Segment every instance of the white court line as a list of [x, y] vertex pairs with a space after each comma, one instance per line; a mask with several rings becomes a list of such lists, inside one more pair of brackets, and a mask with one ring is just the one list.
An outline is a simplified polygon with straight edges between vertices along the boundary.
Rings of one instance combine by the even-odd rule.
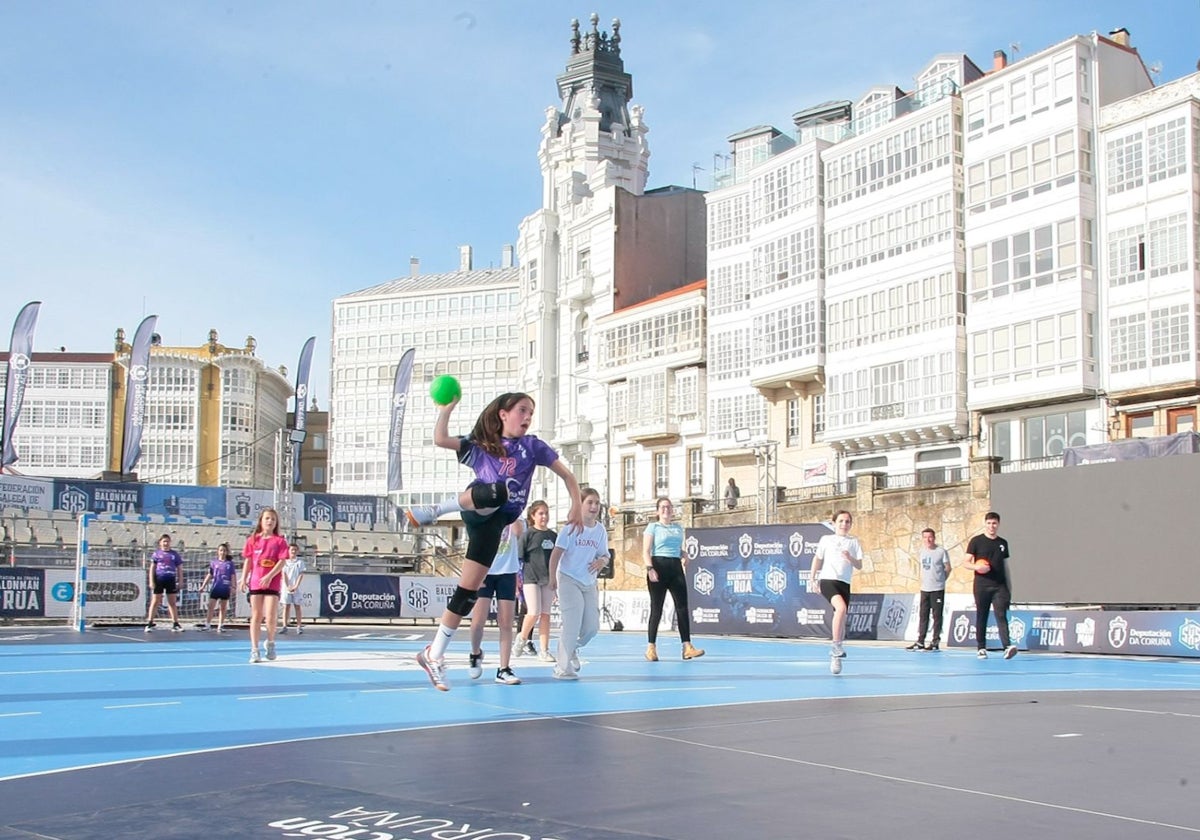
[[1115, 711], [1142, 714], [1166, 716], [1176, 716], [1188, 718], [1200, 718], [1200, 714], [1155, 710], [1120, 707], [1113, 707], [1094, 705], [1080, 704], [1080, 708], [1086, 708], [1098, 710]]
[[0, 718], [18, 717], [25, 716], [37, 716], [43, 714], [38, 711], [30, 711], [27, 712], [0, 713]]
[[414, 693], [420, 691], [427, 691], [429, 687], [423, 686], [417, 687], [397, 688], [362, 689], [359, 693]]
[[[819, 769], [843, 772], [851, 775], [931, 789], [979, 796], [1007, 802], [1104, 818], [1142, 825], [1161, 827], [1200, 835], [1200, 827], [1186, 826], [1021, 797], [897, 776], [830, 764], [764, 753], [740, 748], [700, 743], [681, 738], [614, 726], [602, 725], [599, 727], [617, 732], [668, 741], [697, 748], [730, 753]], [[572, 721], [580, 725], [594, 726], [598, 725], [586, 720], [576, 719]]]
[[674, 688], [658, 688], [636, 689], [606, 692], [609, 696], [653, 693], [690, 692], [725, 690], [736, 690], [736, 686], [728, 685], [726, 686], [686, 687]]
[[0, 676], [18, 677], [40, 675], [65, 674], [90, 674], [136, 672], [190, 670], [212, 668], [245, 667], [245, 662], [235, 662], [216, 664], [183, 665], [145, 666], [114, 667], [108, 668], [70, 668], [35, 670], [9, 671], [0, 671]]
[[182, 705], [182, 701], [165, 701], [165, 702], [130, 704], [102, 706], [102, 708], [108, 710], [143, 708], [169, 706]]
[[258, 695], [246, 696], [240, 696], [235, 699], [242, 701], [268, 700], [275, 699], [298, 698], [310, 696], [306, 693], [291, 693], [287, 694]]

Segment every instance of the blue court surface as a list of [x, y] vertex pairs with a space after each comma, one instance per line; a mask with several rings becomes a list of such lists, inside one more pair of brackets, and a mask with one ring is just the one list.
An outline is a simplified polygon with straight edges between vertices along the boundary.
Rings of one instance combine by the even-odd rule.
[[583, 651], [579, 682], [553, 680], [550, 665], [526, 656], [512, 660], [522, 686], [495, 684], [496, 636], [488, 629], [482, 679], [466, 675], [467, 629], [459, 631], [448, 658], [452, 691], [435, 692], [413, 658], [431, 635], [430, 627], [318, 627], [280, 638], [276, 662], [249, 665], [247, 633], [142, 633], [140, 628], [0, 629], [0, 838], [214, 837], [478, 840], [534, 838], [954, 837], [987, 835], [1074, 838], [1200, 836], [1200, 661], [1030, 654], [977, 660], [973, 651], [909, 652], [897, 645], [849, 644], [842, 675], [831, 675], [827, 643], [736, 638], [698, 638], [707, 656], [682, 662], [677, 637], [660, 636], [660, 663], [645, 662], [642, 634], [604, 632]]

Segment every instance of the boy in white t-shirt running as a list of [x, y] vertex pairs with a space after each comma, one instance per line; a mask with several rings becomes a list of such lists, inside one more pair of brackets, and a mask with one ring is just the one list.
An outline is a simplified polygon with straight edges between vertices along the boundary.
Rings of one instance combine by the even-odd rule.
[[845, 655], [843, 646], [848, 608], [851, 596], [851, 582], [853, 571], [862, 568], [863, 552], [858, 540], [849, 534], [852, 523], [852, 514], [846, 510], [839, 510], [834, 517], [835, 533], [824, 536], [819, 540], [810, 576], [811, 580], [818, 581], [821, 594], [829, 601], [834, 610], [831, 632], [832, 641], [830, 671], [836, 675], [842, 672], [842, 659]]

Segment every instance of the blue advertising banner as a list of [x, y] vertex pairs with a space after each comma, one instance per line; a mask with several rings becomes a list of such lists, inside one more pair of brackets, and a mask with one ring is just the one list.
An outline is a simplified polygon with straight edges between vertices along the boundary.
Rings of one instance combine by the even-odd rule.
[[179, 485], [146, 484], [143, 490], [142, 513], [175, 516], [220, 518], [227, 517], [226, 488]]
[[[1079, 653], [1164, 656], [1200, 658], [1200, 611], [1122, 611], [1047, 609], [1034, 610], [1016, 609], [1009, 612], [1009, 630], [1012, 643], [1022, 650]], [[975, 612], [970, 611], [953, 611], [949, 620], [948, 645], [956, 647], [976, 647]], [[988, 613], [987, 647], [997, 650], [1001, 645], [994, 614]]]
[[[692, 591], [689, 596], [692, 623], [697, 631], [742, 635], [829, 638], [832, 610], [816, 588], [809, 585], [808, 576], [818, 540], [832, 531], [824, 524], [791, 524], [688, 529], [684, 543]], [[875, 639], [883, 601], [883, 595], [853, 595], [847, 626], [847, 639]]]
[[142, 512], [142, 493], [144, 485], [136, 483], [124, 483], [55, 479], [53, 483], [53, 509], [66, 511], [75, 514], [85, 512], [135, 514]]
[[44, 615], [45, 593], [45, 571], [41, 569], [13, 567], [0, 567], [0, 616], [6, 619], [40, 617]]
[[326, 618], [346, 617], [363, 618], [398, 618], [400, 614], [400, 589], [398, 577], [390, 575], [352, 574], [320, 574], [320, 598], [319, 615]]
[[373, 525], [388, 522], [387, 512], [388, 502], [384, 499], [373, 497], [351, 496], [320, 493], [305, 493], [303, 499], [303, 505], [297, 508], [303, 511], [303, 518], [311, 522], [320, 522], [329, 523], [340, 522]]

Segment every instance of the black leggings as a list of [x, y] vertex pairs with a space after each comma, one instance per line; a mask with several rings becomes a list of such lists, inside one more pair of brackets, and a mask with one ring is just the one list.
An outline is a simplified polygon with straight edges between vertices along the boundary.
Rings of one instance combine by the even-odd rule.
[[653, 568], [657, 574], [658, 581], [651, 581], [647, 575], [647, 585], [650, 597], [650, 607], [648, 631], [648, 643], [655, 644], [667, 593], [670, 593], [675, 607], [676, 619], [681, 640], [685, 644], [690, 642], [690, 621], [688, 603], [688, 586], [685, 572], [680, 558], [655, 556], [651, 558]]
[[989, 607], [994, 612], [1001, 644], [1006, 649], [1011, 643], [1008, 625], [1008, 611], [1010, 604], [1010, 593], [1007, 585], [985, 584], [976, 583], [974, 590], [974, 597], [976, 605], [976, 640], [978, 649], [987, 649], [986, 630]]

